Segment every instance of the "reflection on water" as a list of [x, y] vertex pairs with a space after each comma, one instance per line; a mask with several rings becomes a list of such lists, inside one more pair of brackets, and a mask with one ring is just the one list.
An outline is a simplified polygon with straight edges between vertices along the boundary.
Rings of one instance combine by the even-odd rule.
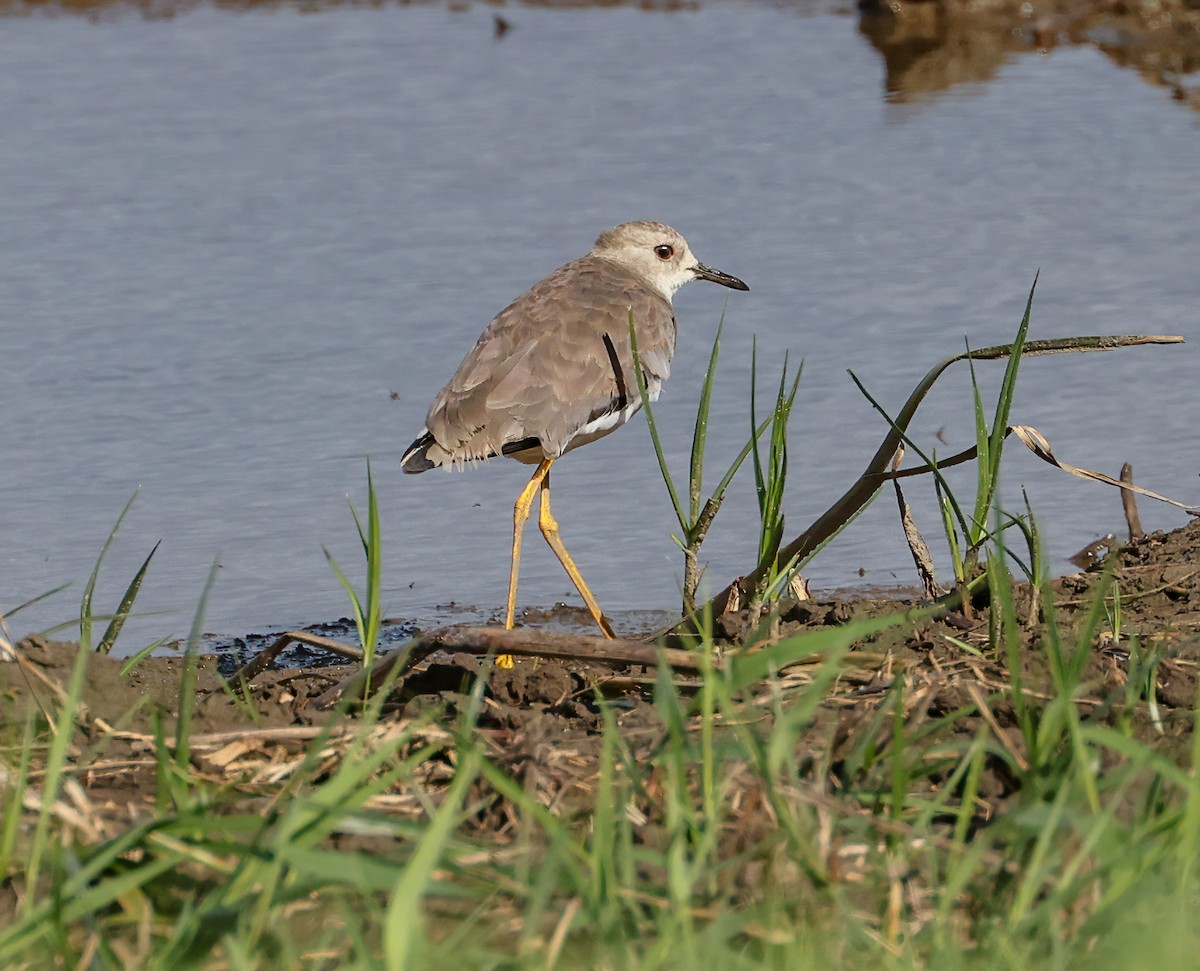
[[[93, 19], [135, 14], [150, 20], [167, 19], [201, 8], [209, 7], [232, 12], [269, 12], [312, 13], [367, 9], [380, 10], [396, 7], [433, 6], [432, 0], [0, 0], [0, 15], [21, 16], [33, 13], [83, 15]], [[694, 10], [700, 5], [696, 0], [522, 0], [521, 6], [561, 9], [628, 7], [652, 11], [671, 11]], [[471, 8], [469, 0], [451, 0], [440, 5], [460, 12]], [[502, 1], [488, 6], [505, 7]], [[807, 6], [811, 0], [801, 0], [801, 4]]]
[[[859, 0], [860, 29], [885, 59], [887, 96], [901, 103], [960, 85], [990, 81], [1014, 52], [1047, 51], [1060, 46], [1085, 45], [1101, 50], [1119, 66], [1133, 68], [1148, 83], [1167, 88], [1175, 99], [1200, 111], [1200, 86], [1191, 76], [1200, 71], [1200, 6], [1190, 0], [1156, 0], [1152, 3], [1108, 3], [1095, 0]], [[421, 6], [422, 0], [203, 0], [0, 0], [0, 16], [22, 16], [33, 12], [81, 15], [97, 19], [135, 13], [148, 19], [172, 18], [204, 6], [233, 12], [283, 11], [311, 13], [352, 9]], [[658, 12], [695, 11], [702, 0], [522, 0], [507, 17], [493, 12], [494, 37], [507, 35], [522, 7], [567, 9], [629, 7]], [[838, 0], [783, 0], [777, 5], [806, 13], [843, 10]], [[467, 10], [471, 3], [450, 1], [449, 9]]]
[[1153, 3], [1054, 2], [1018, 0], [978, 3], [951, 0], [860, 0], [861, 30], [884, 57], [887, 68], [887, 91], [896, 101], [906, 101], [949, 89], [954, 84], [988, 82], [1015, 52], [1047, 51], [1060, 46], [1087, 45], [1102, 51], [1120, 66], [1134, 68], [1147, 82], [1170, 89], [1174, 98], [1200, 110], [1200, 86], [1188, 78], [1200, 69], [1200, 8], [1186, 0], [1157, 0]]
[[[396, 464], [434, 396], [495, 311], [562, 262], [586, 252], [600, 229], [639, 217], [677, 225], [697, 250], [753, 287], [729, 308], [710, 424], [710, 485], [746, 440], [752, 339], [758, 338], [760, 387], [770, 386], [785, 352], [806, 362], [793, 420], [786, 532], [795, 536], [857, 478], [887, 429], [845, 376], [849, 367], [893, 410], [933, 363], [963, 348], [1011, 340], [1035, 271], [1042, 268], [1031, 337], [1139, 331], [1196, 335], [1199, 132], [1192, 116], [1089, 47], [1012, 58], [987, 84], [960, 85], [912, 110], [853, 19], [811, 7], [717, 4], [668, 15], [635, 9], [500, 8], [511, 27], [497, 42], [493, 7], [309, 5], [319, 16], [263, 15], [154, 4], [59, 7], [89, 14], [7, 19], [0, 34], [0, 342], [4, 439], [0, 477], [0, 606], [6, 608], [73, 578], [75, 589], [14, 621], [16, 631], [67, 619], [117, 514], [136, 485], [143, 489], [105, 562], [95, 603], [110, 610], [152, 546], [162, 539], [138, 603], [150, 616], [126, 627], [130, 641], [186, 632], [213, 558], [222, 564], [204, 627], [225, 634], [319, 623], [347, 612], [320, 546], [354, 575], [361, 553], [344, 497], [364, 507], [365, 456], [371, 456], [385, 536], [385, 605], [390, 616], [433, 624], [451, 598], [498, 612], [506, 595], [512, 504], [529, 470], [503, 461], [459, 475], [402, 476]], [[1195, 381], [1195, 341], [1183, 347], [1028, 361], [1013, 418], [1039, 427], [1065, 461], [1114, 474], [1129, 459], [1142, 486], [1189, 500], [1197, 493], [1194, 416], [1178, 399]], [[673, 515], [641, 420], [556, 465], [555, 510], [568, 545], [606, 612], [670, 609], [678, 603], [679, 552], [669, 536]], [[1048, 471], [1014, 452], [1003, 496], [1018, 510], [1027, 486], [1056, 570], [1081, 546], [1122, 526], [1117, 494]], [[886, 494], [812, 563], [812, 588], [912, 583], [912, 564]], [[695, 404], [722, 295], [698, 288], [679, 294], [680, 347], [656, 414], [677, 476], [685, 476]], [[759, 530], [752, 475], [735, 480], [703, 550], [713, 589], [750, 570]], [[950, 377], [921, 413], [914, 434], [949, 455], [974, 441], [966, 372]], [[536, 610], [575, 596], [545, 544], [527, 542], [519, 606]], [[930, 490], [914, 483], [905, 494], [935, 548], [938, 512]], [[1142, 504], [1147, 530], [1178, 525], [1183, 514]], [[980, 367], [980, 379], [994, 392], [999, 369]], [[924, 41], [935, 59], [944, 33]]]

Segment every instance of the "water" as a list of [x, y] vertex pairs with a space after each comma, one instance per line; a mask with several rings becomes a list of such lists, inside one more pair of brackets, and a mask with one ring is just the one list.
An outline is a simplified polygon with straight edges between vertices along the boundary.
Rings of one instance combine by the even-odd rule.
[[[723, 4], [695, 11], [505, 8], [513, 29], [497, 42], [490, 10], [424, 6], [246, 14], [204, 9], [170, 19], [6, 18], [0, 38], [0, 332], [3, 463], [0, 475], [0, 602], [7, 608], [68, 580], [75, 586], [13, 620], [14, 634], [69, 619], [108, 530], [135, 487], [142, 489], [104, 564], [96, 606], [111, 609], [149, 548], [162, 539], [128, 634], [130, 642], [186, 633], [211, 563], [221, 562], [204, 627], [227, 634], [320, 622], [348, 612], [321, 545], [356, 577], [360, 555], [345, 496], [364, 506], [367, 455], [381, 496], [389, 614], [422, 622], [453, 615], [452, 601], [489, 614], [504, 603], [512, 503], [529, 469], [500, 461], [467, 473], [401, 477], [396, 460], [421, 426], [426, 406], [495, 311], [555, 266], [587, 251], [598, 230], [630, 218], [657, 218], [681, 228], [701, 259], [749, 281], [748, 295], [696, 283], [679, 294], [680, 350], [657, 415], [682, 476], [697, 389], [717, 320], [730, 297], [711, 441], [713, 477], [745, 439], [752, 334], [765, 372], [775, 375], [786, 351], [805, 364], [791, 442], [788, 535], [819, 514], [859, 473], [886, 430], [844, 372], [850, 367], [893, 410], [932, 364], [959, 349], [1010, 340], [1039, 267], [1032, 337], [1131, 331], [1197, 335], [1200, 130], [1192, 113], [1088, 47], [1009, 57], [993, 79], [905, 105], [886, 99], [882, 61], [847, 15]], [[1037, 425], [1066, 461], [1114, 473], [1128, 459], [1146, 487], [1198, 501], [1193, 344], [1027, 362], [1013, 419]], [[567, 543], [607, 611], [655, 610], [675, 605], [681, 565], [669, 536], [673, 518], [642, 421], [567, 458], [555, 472], [555, 508]], [[1068, 478], [1013, 450], [1004, 495], [1016, 507], [1026, 486], [1058, 571], [1077, 548], [1123, 525], [1116, 491]], [[912, 567], [887, 493], [811, 565], [813, 588], [912, 582]], [[715, 587], [751, 567], [757, 534], [751, 477], [741, 476], [705, 547]], [[966, 372], [949, 376], [915, 430], [945, 455], [973, 440]], [[548, 606], [572, 593], [557, 563], [531, 529], [522, 573], [521, 604]], [[907, 488], [931, 542], [937, 526], [924, 484]], [[1184, 513], [1142, 502], [1147, 528], [1180, 526]], [[981, 370], [994, 389], [1001, 366]]]

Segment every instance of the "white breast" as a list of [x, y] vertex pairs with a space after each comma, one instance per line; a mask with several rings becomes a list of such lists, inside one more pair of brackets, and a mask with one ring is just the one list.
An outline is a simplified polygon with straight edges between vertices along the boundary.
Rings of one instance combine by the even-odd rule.
[[[564, 450], [564, 454], [568, 451], [606, 436], [624, 424], [641, 409], [642, 404], [640, 394], [629, 401], [625, 408], [605, 413], [581, 426], [574, 434]], [[651, 380], [647, 386], [648, 397], [652, 402], [658, 399], [661, 388], [661, 381]]]

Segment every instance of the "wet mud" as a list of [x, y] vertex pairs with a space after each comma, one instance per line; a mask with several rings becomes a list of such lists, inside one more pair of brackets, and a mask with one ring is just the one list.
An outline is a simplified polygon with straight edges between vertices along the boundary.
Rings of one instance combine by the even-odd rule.
[[[1023, 757], [1011, 696], [1015, 673], [1026, 698], [1051, 699], [1058, 690], [1042, 623], [1028, 621], [1052, 613], [1064, 645], [1086, 651], [1076, 703], [1087, 718], [1132, 725], [1135, 736], [1171, 759], [1187, 757], [1197, 696], [1197, 666], [1200, 661], [1200, 520], [1171, 533], [1155, 533], [1116, 552], [1110, 598], [1097, 610], [1094, 592], [1104, 567], [1055, 580], [1053, 606], [1038, 602], [1030, 588], [1016, 588], [1018, 651], [997, 648], [985, 605], [968, 605], [938, 618], [890, 629], [854, 645], [800, 740], [793, 758], [805, 771], [836, 782], [858, 771], [854, 755], [869, 734], [891, 735], [892, 722], [880, 716], [901, 682], [907, 731], [949, 712], [960, 712], [953, 730], [968, 739], [984, 725], [1020, 761]], [[375, 732], [414, 731], [414, 745], [454, 731], [460, 712], [477, 705], [476, 737], [483, 739], [489, 756], [558, 814], [592, 802], [604, 723], [611, 720], [636, 758], [649, 759], [667, 731], [654, 704], [654, 666], [559, 658], [520, 658], [512, 669], [495, 668], [478, 652], [434, 650], [397, 677]], [[283, 776], [325, 727], [333, 725], [326, 746], [356, 730], [356, 706], [321, 707], [361, 669], [345, 664], [282, 666], [255, 675], [241, 696], [227, 677], [232, 662], [229, 653], [197, 658], [192, 729], [193, 762], [199, 771], [226, 780], [251, 801]], [[123, 675], [121, 659], [89, 656], [77, 724], [90, 749], [88, 771], [79, 779], [97, 811], [124, 819], [154, 812], [156, 730], [173, 738], [185, 664], [183, 657], [151, 657]], [[78, 645], [29, 638], [0, 667], [0, 737], [20, 737], [28, 718], [52, 709], [70, 681]], [[891, 612], [909, 603], [881, 598], [811, 600], [790, 606], [774, 634], [777, 638]], [[767, 734], [773, 715], [804, 696], [816, 665], [790, 666], [775, 679], [747, 691], [738, 724]], [[769, 824], [755, 774], [748, 770], [739, 826], [750, 831]], [[982, 779], [981, 799], [998, 808], [1016, 785], [999, 759], [992, 761]], [[499, 838], [516, 824], [510, 807], [498, 794], [475, 822]], [[670, 674], [675, 690], [685, 697], [699, 684], [694, 672], [678, 669]], [[734, 615], [721, 619], [726, 635], [739, 633], [745, 618]], [[487, 680], [481, 696], [472, 702], [471, 691], [481, 677]], [[413, 797], [410, 812], [419, 816], [423, 804]], [[648, 817], [646, 838], [652, 844], [654, 821]], [[574, 635], [554, 634], [568, 644]]]

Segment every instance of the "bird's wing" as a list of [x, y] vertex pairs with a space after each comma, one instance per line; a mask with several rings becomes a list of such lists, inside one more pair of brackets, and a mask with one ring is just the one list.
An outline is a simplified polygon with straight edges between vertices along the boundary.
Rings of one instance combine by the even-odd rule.
[[426, 425], [442, 449], [454, 460], [472, 460], [499, 454], [505, 444], [536, 438], [547, 455], [560, 455], [580, 428], [611, 411], [637, 406], [638, 390], [631, 363], [627, 313], [632, 309], [637, 330], [640, 356], [654, 394], [668, 373], [675, 342], [675, 322], [670, 302], [617, 263], [587, 256], [555, 271], [495, 317], [431, 407]]

